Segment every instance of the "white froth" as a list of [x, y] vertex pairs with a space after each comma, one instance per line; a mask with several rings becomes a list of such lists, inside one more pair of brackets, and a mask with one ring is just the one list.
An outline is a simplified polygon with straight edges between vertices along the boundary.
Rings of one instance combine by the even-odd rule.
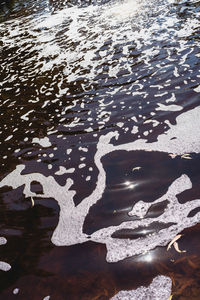
[[80, 164], [79, 167], [80, 169], [85, 167], [87, 165], [83, 163], [84, 164]]
[[183, 109], [184, 108], [178, 105], [166, 105], [159, 103], [156, 105], [160, 106], [155, 109], [158, 111], [179, 111]]
[[52, 144], [50, 142], [48, 137], [43, 137], [45, 138], [33, 138], [32, 143], [37, 143], [43, 147], [46, 148], [46, 147], [50, 147]]
[[3, 237], [0, 237], [0, 245], [3, 245], [7, 243], [7, 239]]
[[55, 175], [62, 175], [68, 173], [74, 173], [75, 169], [75, 168], [66, 169], [65, 167], [61, 166], [59, 167], [59, 171], [56, 172]]
[[178, 74], [178, 70], [176, 66], [174, 70], [174, 75], [175, 77], [179, 77], [181, 75]]
[[125, 0], [127, 1], [119, 2], [118, 4], [118, 2], [109, 8], [105, 11], [103, 17], [106, 18], [111, 18], [111, 22], [112, 22], [116, 19], [113, 20], [113, 16], [119, 18], [120, 20], [132, 17], [137, 11], [139, 9], [140, 5], [139, 1]]
[[138, 127], [137, 126], [133, 126], [131, 133], [135, 134], [138, 133]]
[[14, 293], [15, 295], [19, 293], [19, 288], [15, 288], [13, 291], [13, 295]]
[[[158, 140], [153, 143], [148, 143], [148, 141], [144, 139], [140, 139], [134, 142], [132, 142], [122, 145], [117, 146], [112, 150], [129, 150], [127, 151], [136, 150], [148, 150], [165, 152], [170, 153], [174, 153], [180, 155], [186, 153], [200, 153], [200, 146], [199, 142], [200, 138], [200, 131], [196, 130], [200, 125], [200, 106], [193, 109], [178, 116], [176, 120], [177, 124], [176, 125], [172, 125], [168, 122], [169, 129], [165, 133], [158, 136]], [[115, 136], [115, 133], [112, 135]]]
[[26, 121], [28, 121], [29, 120], [28, 115], [35, 110], [30, 110], [30, 111], [20, 117], [22, 119]]
[[200, 93], [200, 84], [198, 87], [194, 89], [195, 92]]
[[[165, 18], [161, 25], [156, 23], [148, 28], [139, 25], [135, 32], [129, 22], [119, 26], [120, 22], [136, 13], [139, 7], [137, 2], [126, 1], [112, 6], [79, 8], [75, 7], [64, 9], [53, 15], [49, 14], [38, 19], [34, 24], [30, 22], [25, 25], [30, 29], [29, 33], [33, 34], [35, 42], [32, 49], [37, 53], [37, 57], [30, 58], [27, 62], [38, 61], [33, 72], [34, 76], [47, 70], [51, 70], [55, 66], [64, 66], [64, 72], [57, 86], [59, 90], [52, 103], [59, 101], [59, 97], [66, 93], [69, 89], [62, 89], [63, 80], [74, 81], [80, 78], [83, 70], [87, 70], [84, 78], [92, 82], [103, 69], [97, 69], [102, 65], [108, 65], [108, 62], [113, 60], [115, 48], [122, 45], [124, 57], [119, 57], [117, 64], [109, 65], [108, 70], [108, 77], [118, 77], [118, 73], [125, 70], [132, 74], [130, 61], [127, 57], [129, 48], [122, 44], [127, 41], [135, 42], [137, 51], [145, 45], [149, 44], [155, 32], [159, 29], [160, 34], [157, 38], [158, 42], [168, 38], [172, 41], [177, 40], [177, 36], [168, 31], [168, 37], [165, 28], [171, 29], [178, 20], [174, 17]], [[106, 155], [114, 151], [124, 150], [128, 151], [143, 150], [163, 151], [168, 153], [181, 154], [195, 152], [200, 153], [200, 131], [196, 129], [200, 127], [200, 107], [178, 116], [176, 125], [171, 125], [168, 121], [169, 130], [159, 136], [157, 141], [149, 144], [147, 139], [142, 139], [129, 143], [116, 146], [110, 144], [111, 138], [119, 136], [117, 131], [100, 137], [94, 162], [99, 172], [96, 187], [90, 196], [86, 197], [79, 205], [75, 206], [73, 199], [76, 191], [69, 190], [73, 183], [72, 179], [68, 179], [64, 187], [60, 186], [51, 175], [47, 177], [37, 173], [22, 175], [24, 166], [20, 165], [0, 182], [0, 186], [8, 185], [14, 188], [24, 185], [24, 193], [27, 198], [36, 194], [30, 191], [30, 185], [33, 180], [39, 181], [43, 187], [44, 194], [39, 196], [46, 198], [52, 197], [57, 201], [60, 207], [59, 222], [51, 241], [57, 245], [71, 245], [87, 241], [87, 236], [83, 231], [83, 224], [91, 206], [100, 200], [106, 186], [106, 174], [101, 159]], [[177, 202], [176, 194], [180, 191], [180, 185], [185, 185], [185, 189], [191, 187], [190, 179], [185, 175], [183, 175], [170, 186], [168, 191], [163, 197], [169, 197], [170, 203], [163, 215], [167, 218], [170, 217], [170, 211], [174, 211], [178, 224], [169, 230], [167, 229], [160, 231], [160, 235], [149, 237], [143, 240], [138, 239], [133, 245], [132, 241], [112, 239], [111, 235], [115, 230], [126, 227], [133, 228], [139, 224], [149, 225], [152, 220], [140, 220], [140, 223], [125, 222], [119, 225], [102, 229], [92, 234], [91, 240], [107, 244], [108, 251], [107, 260], [113, 262], [138, 253], [151, 249], [159, 244], [158, 237], [160, 238], [160, 245], [164, 245], [179, 231], [199, 222], [199, 214], [192, 218], [186, 218], [192, 206], [196, 207], [199, 203], [198, 199], [189, 206], [187, 204], [181, 205]], [[114, 102], [102, 98], [99, 102], [98, 118], [92, 118], [91, 110], [88, 112], [90, 124], [92, 127], [94, 119], [98, 120], [99, 129], [103, 128], [105, 123], [109, 121], [111, 112], [102, 110]], [[177, 33], [178, 37], [185, 37], [193, 33], [199, 24], [196, 20], [186, 20], [181, 29]], [[156, 47], [142, 51], [142, 60], [148, 69], [150, 66], [150, 60], [160, 52]], [[142, 84], [135, 82], [126, 93], [145, 98], [147, 95]], [[149, 206], [142, 201], [134, 206], [129, 215], [136, 215], [142, 218], [145, 214]], [[77, 45], [75, 49], [70, 47], [62, 48], [56, 41], [59, 32], [63, 32], [63, 38]], [[20, 34], [14, 30], [5, 36], [3, 42], [7, 45], [18, 42], [14, 38]], [[183, 108], [177, 105], [169, 105], [159, 104], [156, 110], [169, 111], [179, 111]], [[50, 139], [46, 138], [35, 138], [31, 141], [44, 147], [51, 147]], [[70, 129], [84, 124], [81, 118], [75, 117], [71, 123], [62, 125]], [[163, 90], [163, 85], [158, 84], [149, 86], [160, 91], [155, 97], [159, 97], [169, 94]], [[105, 41], [111, 41], [110, 51], [100, 51], [100, 60], [96, 59], [98, 51], [104, 47]], [[83, 108], [87, 105], [83, 103], [79, 104], [79, 100], [73, 100], [72, 105], [67, 107], [61, 115], [78, 105]], [[67, 169], [61, 166], [55, 174], [60, 175], [74, 172], [75, 168]], [[128, 133], [128, 128], [124, 122], [118, 122], [116, 126]], [[31, 110], [20, 117], [24, 121], [29, 121], [29, 115], [35, 110]], [[106, 93], [112, 96], [123, 88], [118, 86], [115, 90], [111, 89]], [[50, 89], [42, 87], [40, 92], [48, 96], [52, 94]], [[166, 102], [175, 102], [176, 98], [174, 93], [170, 94]], [[70, 24], [66, 31], [61, 30], [66, 20], [70, 20]], [[155, 128], [160, 122], [154, 120], [149, 120]], [[179, 76], [178, 69], [176, 66], [173, 73], [175, 77]], [[131, 132], [135, 135], [138, 131], [138, 127], [134, 126]], [[36, 103], [40, 100], [37, 96], [34, 100], [30, 99], [30, 103]], [[121, 110], [126, 109], [125, 103], [120, 101]], [[185, 50], [186, 45], [182, 42], [180, 53]], [[84, 130], [89, 133], [94, 130], [91, 126]], [[169, 49], [169, 61], [174, 61]], [[46, 56], [51, 56], [50, 62], [46, 63]], [[23, 41], [19, 43], [20, 48], [24, 50]], [[195, 92], [200, 92], [200, 87], [193, 88]], [[135, 116], [131, 118], [133, 122], [138, 122]], [[66, 154], [70, 154], [73, 149], [67, 149]], [[182, 62], [184, 64], [187, 56], [182, 57]], [[87, 147], [78, 149], [86, 152]], [[80, 34], [83, 27], [86, 33]], [[47, 133], [51, 134], [58, 131], [54, 130]], [[80, 164], [79, 168], [85, 167], [85, 164]], [[91, 177], [87, 176], [85, 181], [89, 181]], [[81, 88], [86, 91], [84, 83]], [[38, 29], [46, 28], [38, 33]], [[42, 107], [48, 105], [47, 100]], [[59, 122], [63, 122], [66, 118], [62, 118]], [[148, 135], [149, 131], [145, 131], [144, 135]], [[50, 163], [47, 168], [53, 168]], [[151, 112], [152, 117], [156, 112]], [[180, 217], [179, 210], [183, 213]], [[142, 110], [142, 104], [138, 107]], [[10, 81], [15, 79], [11, 76]], [[114, 104], [113, 109], [118, 107]], [[161, 216], [159, 220], [164, 221]], [[138, 116], [144, 119], [143, 115]], [[12, 138], [8, 136], [6, 140]], [[156, 201], [161, 201], [162, 197]], [[93, 18], [94, 22], [89, 21]]]
[[[83, 231], [83, 224], [91, 206], [100, 200], [106, 186], [106, 174], [102, 162], [102, 157], [114, 151], [123, 150], [129, 151], [142, 150], [146, 150], [163, 151], [169, 153], [181, 154], [195, 152], [200, 153], [200, 146], [198, 142], [200, 139], [200, 133], [196, 132], [195, 136], [190, 134], [195, 128], [199, 128], [200, 124], [200, 107], [179, 115], [176, 120], [177, 124], [172, 126], [169, 122], [169, 129], [166, 133], [159, 136], [157, 141], [153, 143], [147, 143], [146, 140], [138, 140], [134, 142], [115, 146], [109, 143], [112, 137], [118, 138], [118, 132], [112, 132], [100, 137], [95, 156], [94, 161], [98, 169], [99, 173], [95, 190], [79, 204], [75, 206], [73, 199], [75, 192], [69, 189], [73, 183], [72, 179], [68, 179], [64, 187], [59, 185], [52, 176], [45, 177], [44, 175], [37, 173], [20, 175], [25, 166], [19, 165], [13, 172], [8, 175], [1, 181], [0, 186], [8, 185], [16, 188], [24, 184], [24, 193], [27, 198], [36, 195], [30, 191], [30, 185], [31, 181], [36, 180], [40, 182], [43, 187], [44, 194], [40, 197], [52, 197], [57, 200], [60, 207], [60, 216], [58, 225], [53, 234], [52, 242], [58, 245], [71, 245], [87, 241], [87, 236]], [[192, 187], [191, 181], [187, 175], [183, 175], [173, 182], [169, 188], [166, 194], [152, 203], [157, 203], [167, 199], [169, 203], [163, 214], [155, 220], [165, 223], [171, 222], [176, 224], [168, 228], [161, 230], [155, 235], [148, 236], [144, 239], [131, 240], [110, 238], [117, 229], [129, 228], [133, 229], [139, 226], [149, 226], [153, 220], [148, 218], [135, 221], [124, 222], [117, 226], [112, 226], [98, 230], [91, 235], [91, 240], [98, 242], [105, 243], [107, 248], [107, 261], [111, 262], [115, 262], [130, 256], [142, 253], [151, 249], [159, 245], [166, 245], [178, 232], [199, 222], [199, 212], [192, 218], [187, 217], [190, 211], [200, 205], [199, 199], [184, 204], [180, 204], [177, 199], [176, 195], [187, 189]], [[136, 214], [142, 218], [150, 205], [141, 202], [135, 206], [137, 209], [132, 209], [131, 215]]]
[[88, 152], [88, 148], [84, 147], [79, 147], [79, 151], [80, 150], [84, 152]]
[[67, 173], [67, 171], [65, 167], [61, 166], [59, 167], [59, 171], [55, 172], [55, 175], [62, 175], [66, 173]]
[[91, 176], [87, 176], [86, 179], [86, 181], [89, 181], [91, 178]]
[[138, 216], [139, 218], [143, 218], [146, 214], [149, 208], [152, 204], [146, 203], [142, 201], [140, 201], [136, 203], [133, 208], [128, 214], [130, 216]]
[[66, 152], [68, 156], [72, 151], [72, 149], [67, 149]]
[[171, 102], [177, 101], [176, 100], [176, 98], [174, 93], [172, 93], [172, 96], [166, 100], [166, 103]]
[[[112, 226], [105, 228], [99, 230], [92, 235], [92, 239], [99, 242], [106, 241], [107, 251], [107, 261], [111, 262], [115, 262], [134, 255], [140, 254], [146, 251], [153, 249], [157, 246], [164, 246], [175, 236], [184, 229], [198, 223], [200, 219], [200, 214], [197, 214], [192, 218], [187, 217], [190, 211], [200, 206], [200, 199], [197, 199], [189, 203], [181, 204], [178, 201], [176, 195], [192, 187], [191, 182], [187, 175], [183, 175], [173, 182], [165, 195], [151, 203], [147, 203], [141, 202], [136, 204], [136, 209], [134, 206], [129, 215], [136, 215], [141, 218], [137, 221], [128, 221], [116, 226]], [[152, 218], [147, 218], [143, 219], [151, 205], [168, 199], [169, 203], [163, 214], [155, 219], [157, 221], [163, 223], [167, 223], [171, 222], [175, 224], [154, 234], [148, 235], [144, 238], [139, 238], [135, 240], [111, 238], [111, 235], [116, 231], [122, 229], [135, 229], [140, 226], [147, 227], [152, 223]]]
[[0, 270], [7, 272], [8, 271], [12, 268], [11, 267], [8, 263], [1, 261], [0, 262]]
[[[8, 271], [12, 268], [11, 267], [8, 263], [1, 261], [0, 262], [0, 270], [4, 271]], [[7, 243], [7, 239], [3, 237], [0, 237], [0, 246], [3, 245], [5, 245]]]
[[162, 275], [154, 278], [152, 282], [148, 287], [144, 287], [142, 286], [134, 290], [125, 291], [121, 291], [109, 300], [160, 300], [167, 300], [170, 298], [172, 286], [172, 282], [170, 278]]
[[124, 123], [122, 122], [118, 122], [116, 125], [121, 128], [123, 127]]
[[10, 140], [13, 136], [14, 135], [12, 135], [8, 136], [5, 140], [6, 141]]

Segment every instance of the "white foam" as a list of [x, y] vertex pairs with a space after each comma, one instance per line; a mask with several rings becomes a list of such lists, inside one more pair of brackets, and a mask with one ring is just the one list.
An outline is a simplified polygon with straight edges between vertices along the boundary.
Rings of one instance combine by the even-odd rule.
[[[125, 0], [127, 1], [119, 2], [118, 4], [118, 2], [113, 5], [104, 12], [103, 17], [106, 18], [112, 18], [113, 16], [120, 19], [120, 20], [132, 17], [139, 9], [140, 8], [140, 4], [139, 1]], [[112, 22], [112, 19], [111, 20]]]
[[88, 148], [84, 147], [79, 147], [79, 151], [80, 150], [84, 152], [88, 152]]
[[89, 181], [91, 178], [91, 176], [87, 176], [86, 179], [86, 181]]
[[200, 84], [198, 87], [194, 89], [195, 92], [200, 93]]
[[0, 262], [0, 270], [7, 272], [8, 271], [12, 268], [11, 267], [8, 263], [1, 261]]
[[6, 141], [10, 140], [13, 136], [14, 135], [12, 135], [8, 136], [5, 140]]
[[138, 133], [138, 127], [137, 126], [133, 126], [131, 133], [135, 134]]
[[[107, 261], [111, 262], [115, 262], [131, 256], [139, 254], [152, 249], [160, 245], [166, 245], [178, 232], [199, 222], [200, 218], [200, 214], [196, 214], [192, 219], [187, 217], [190, 211], [195, 208], [200, 206], [200, 198], [185, 204], [180, 204], [177, 199], [176, 195], [192, 187], [191, 182], [187, 175], [183, 175], [173, 182], [165, 195], [151, 203], [145, 203], [143, 202], [137, 203], [130, 213], [130, 215], [136, 215], [141, 218], [137, 221], [130, 221], [124, 222], [117, 226], [112, 226], [101, 229], [92, 234], [92, 239], [99, 242], [105, 242], [107, 247]], [[175, 224], [154, 234], [148, 235], [144, 238], [139, 238], [135, 240], [111, 238], [111, 235], [116, 231], [123, 229], [135, 229], [140, 226], [147, 227], [152, 223], [152, 218], [143, 218], [151, 205], [168, 199], [169, 203], [163, 214], [156, 218], [156, 222], [167, 223], [171, 222]]]
[[74, 173], [75, 169], [76, 168], [72, 168], [66, 169], [65, 167], [61, 166], [59, 167], [59, 171], [56, 172], [55, 175], [62, 175], [68, 173]]
[[[125, 150], [129, 151], [134, 150], [145, 150], [160, 151], [170, 153], [175, 153], [179, 155], [185, 153], [200, 153], [200, 146], [199, 142], [200, 138], [200, 131], [196, 130], [200, 125], [200, 106], [189, 111], [178, 116], [176, 120], [177, 125], [172, 125], [168, 123], [169, 127], [168, 131], [167, 131], [159, 136], [157, 141], [152, 143], [148, 143], [148, 140], [140, 139], [134, 142], [123, 145], [116, 146], [113, 150]], [[114, 137], [117, 133], [113, 133]]]
[[51, 145], [50, 141], [48, 137], [43, 137], [45, 138], [33, 138], [32, 143], [37, 143], [43, 147], [46, 148], [46, 147], [50, 147], [52, 144]]
[[30, 120], [29, 119], [27, 116], [32, 112], [35, 110], [31, 110], [29, 111], [20, 117], [22, 119], [26, 121]]
[[172, 285], [172, 281], [169, 277], [163, 276], [161, 275], [154, 278], [151, 284], [147, 287], [142, 286], [134, 290], [125, 291], [121, 291], [113, 297], [112, 296], [111, 300], [163, 300], [168, 300], [171, 294]]
[[[6, 272], [10, 270], [11, 268], [10, 264], [6, 263], [7, 262], [0, 261], [0, 270], [5, 271], [6, 271]], [[5, 245], [7, 243], [7, 239], [3, 237], [0, 237], [0, 246], [3, 245]]]
[[66, 152], [68, 156], [72, 151], [72, 149], [67, 149]]
[[[73, 200], [76, 191], [69, 190], [73, 182], [69, 177], [65, 186], [60, 186], [52, 176], [45, 177], [44, 175], [37, 173], [20, 175], [25, 166], [21, 165], [17, 166], [15, 170], [8, 175], [1, 181], [0, 186], [8, 185], [16, 188], [25, 184], [24, 193], [26, 197], [35, 196], [30, 190], [30, 183], [35, 180], [39, 181], [42, 184], [44, 193], [40, 197], [52, 197], [57, 200], [60, 207], [60, 213], [59, 222], [57, 227], [53, 234], [52, 241], [57, 245], [71, 245], [83, 242], [87, 240], [87, 234], [83, 233], [83, 224], [91, 206], [100, 200], [106, 185], [106, 175], [101, 160], [103, 156], [114, 151], [123, 150], [129, 151], [142, 150], [146, 150], [161, 151], [169, 153], [181, 154], [195, 152], [200, 153], [200, 132], [196, 131], [195, 137], [192, 133], [195, 128], [199, 128], [200, 124], [200, 108], [198, 107], [179, 116], [176, 118], [177, 125], [169, 125], [170, 127], [166, 133], [159, 136], [157, 141], [153, 143], [149, 143], [145, 140], [137, 140], [134, 142], [115, 146], [109, 143], [112, 137], [118, 138], [118, 132], [112, 132], [100, 137], [94, 160], [99, 172], [96, 187], [90, 196], [85, 198], [79, 205], [75, 206]], [[113, 226], [101, 229], [91, 235], [91, 240], [105, 243], [108, 251], [107, 260], [111, 262], [117, 261], [129, 256], [151, 249], [158, 245], [164, 245], [175, 235], [181, 230], [199, 222], [199, 213], [191, 218], [186, 218], [190, 210], [200, 205], [200, 200], [196, 200], [182, 205], [178, 203], [176, 195], [182, 191], [191, 187], [190, 179], [186, 175], [182, 175], [179, 179], [175, 180], [165, 195], [153, 203], [159, 202], [167, 198], [170, 202], [165, 213], [156, 219], [163, 222], [170, 221], [177, 223], [168, 229], [164, 229], [157, 233], [155, 237], [149, 235], [146, 239], [129, 240], [121, 240], [111, 238], [112, 233], [119, 229], [126, 228], [135, 228], [140, 225], [148, 226], [152, 221], [152, 219], [143, 219], [139, 221], [129, 222], [124, 222], [118, 226]], [[134, 212], [134, 207], [132, 213]]]
[[85, 167], [87, 165], [83, 163], [84, 164], [80, 164], [78, 167], [81, 169]]
[[[25, 20], [26, 25], [32, 37], [31, 41], [35, 43], [30, 50], [38, 54], [34, 56], [27, 55], [26, 64], [38, 61], [32, 74], [34, 77], [46, 70], [51, 70], [54, 65], [65, 67], [58, 85], [59, 91], [52, 102], [56, 103], [66, 90], [61, 88], [64, 79], [69, 82], [80, 78], [84, 68], [86, 81], [92, 82], [102, 70], [97, 68], [102, 65], [107, 65], [113, 58], [116, 47], [123, 46], [123, 52], [126, 56], [129, 49], [123, 45], [128, 41], [136, 43], [136, 50], [140, 50], [144, 45], [151, 45], [152, 35], [158, 42], [170, 38], [171, 43], [178, 39], [176, 35], [185, 37], [191, 34], [200, 23], [196, 21], [186, 20], [177, 35], [172, 33], [172, 28], [177, 21], [175, 17], [163, 18], [162, 24], [155, 23], [147, 28], [143, 28], [143, 25], [135, 24], [137, 29], [133, 30], [131, 22], [124, 22], [125, 18], [132, 12], [136, 13], [134, 6], [136, 2], [126, 7], [126, 2], [113, 6], [93, 7], [82, 8], [64, 9], [54, 15], [50, 14], [40, 17], [34, 22]], [[106, 186], [106, 174], [101, 159], [106, 155], [112, 152], [121, 150], [128, 151], [142, 150], [147, 151], [159, 151], [170, 153], [181, 154], [194, 152], [200, 153], [200, 131], [196, 129], [200, 127], [200, 107], [178, 116], [176, 125], [172, 125], [168, 122], [168, 131], [160, 135], [156, 142], [149, 143], [147, 139], [141, 139], [125, 144], [115, 146], [110, 143], [111, 139], [118, 136], [118, 131], [109, 133], [99, 138], [94, 161], [99, 173], [94, 191], [79, 204], [75, 207], [73, 199], [75, 191], [69, 190], [74, 181], [69, 178], [64, 186], [60, 186], [51, 175], [47, 177], [39, 173], [21, 175], [24, 165], [18, 165], [15, 170], [8, 175], [1, 181], [0, 186], [8, 185], [14, 188], [25, 185], [23, 194], [27, 197], [37, 195], [30, 191], [30, 185], [33, 180], [39, 181], [43, 187], [44, 194], [39, 196], [46, 198], [52, 197], [57, 201], [60, 207], [60, 213], [58, 225], [52, 236], [52, 242], [58, 245], [71, 245], [87, 241], [87, 235], [83, 231], [83, 224], [91, 206], [101, 199]], [[160, 243], [152, 237], [148, 239], [148, 246], [146, 246], [146, 239], [133, 243], [126, 240], [119, 241], [110, 237], [115, 230], [124, 226], [134, 228], [134, 224], [125, 222], [117, 227], [104, 228], [92, 234], [91, 240], [107, 244], [108, 253], [107, 257], [108, 261], [116, 261], [152, 248]], [[182, 217], [169, 235], [169, 230], [161, 231], [160, 241], [163, 246], [178, 231], [199, 221], [199, 213], [193, 218], [187, 218], [186, 214], [192, 208], [185, 205], [179, 205], [175, 196], [178, 192], [182, 183], [186, 188], [192, 185], [187, 175], [183, 175], [174, 182], [165, 196], [170, 196], [171, 201], [165, 213], [168, 217], [168, 210], [176, 208], [183, 209], [183, 220]], [[130, 60], [125, 57], [121, 56], [116, 64], [108, 65], [108, 76], [117, 77], [119, 72], [124, 70], [132, 74]], [[14, 38], [19, 32], [10, 32], [11, 24], [5, 23], [5, 32], [1, 29], [4, 45], [9, 46], [15, 43], [19, 45], [19, 51], [24, 51], [23, 43], [27, 43], [28, 39], [18, 41]], [[141, 59], [145, 66], [149, 69], [150, 60], [159, 53], [155, 45], [154, 49], [143, 50]], [[145, 86], [136, 81], [130, 88], [133, 95], [146, 96], [145, 92], [141, 91]], [[109, 107], [113, 102], [99, 99], [99, 118], [105, 117], [102, 110], [105, 106]], [[175, 105], [168, 105], [160, 104], [157, 110], [180, 111], [182, 107]], [[35, 138], [31, 141], [44, 147], [51, 147], [50, 140], [46, 137], [41, 139]], [[60, 47], [56, 41], [61, 31], [64, 40], [68, 41], [70, 45], [78, 44], [75, 49], [66, 42], [67, 47]], [[75, 117], [71, 123], [62, 125], [70, 129], [85, 124], [80, 122], [81, 118]], [[104, 52], [100, 51], [100, 59], [96, 59], [96, 53], [105, 46], [105, 41], [111, 41], [109, 51]], [[73, 100], [72, 105], [67, 107], [64, 113], [76, 106], [80, 105], [78, 100]], [[119, 119], [118, 125], [120, 131], [123, 127], [128, 131], [125, 123]], [[33, 110], [21, 116], [21, 120], [29, 120], [28, 116]], [[56, 174], [61, 175], [70, 170], [60, 169]], [[151, 87], [162, 91], [162, 85], [155, 85]], [[46, 63], [46, 58], [49, 55], [53, 56], [50, 63]], [[145, 212], [136, 207], [140, 210], [136, 214], [142, 217]], [[175, 101], [175, 93], [166, 102]], [[186, 45], [182, 43], [180, 53], [185, 50]], [[28, 101], [34, 103], [39, 101], [39, 97]], [[66, 26], [66, 19], [70, 24], [63, 32], [63, 26]], [[159, 124], [157, 120], [152, 120], [154, 127]], [[94, 128], [88, 127], [85, 132], [92, 132]], [[24, 26], [20, 26], [20, 34], [24, 32]], [[109, 96], [113, 96], [113, 89], [108, 91]], [[131, 117], [132, 121], [137, 123], [137, 117]], [[199, 93], [199, 86], [193, 90]], [[178, 76], [176, 68], [173, 76]], [[159, 97], [167, 93], [155, 94]], [[85, 83], [81, 86], [85, 92]], [[68, 149], [68, 156], [73, 149]], [[156, 34], [158, 29], [160, 33], [156, 38]], [[91, 111], [89, 113], [93, 121], [96, 117], [92, 118]], [[38, 33], [38, 29], [46, 28]], [[83, 27], [85, 31], [83, 35], [81, 32]], [[109, 120], [103, 119], [103, 124]], [[197, 206], [200, 200], [195, 200]], [[117, 91], [124, 89], [120, 86]], [[166, 71], [161, 68], [161, 73]], [[151, 112], [152, 117], [156, 112]], [[53, 168], [49, 163], [48, 168]], [[145, 208], [145, 203], [140, 203]], [[137, 133], [135, 127], [133, 133]], [[146, 9], [143, 5], [141, 10]], [[139, 117], [146, 118], [140, 114]], [[166, 32], [166, 28], [171, 29]], [[174, 58], [169, 56], [169, 60]], [[121, 109], [126, 107], [121, 105]], [[86, 180], [90, 180], [87, 175]], [[130, 214], [134, 212], [134, 207]]]
[[62, 175], [66, 173], [67, 171], [65, 167], [61, 166], [59, 167], [59, 171], [55, 172], [55, 175]]
[[116, 125], [121, 128], [123, 127], [124, 123], [122, 122], [118, 122]]
[[49, 300], [50, 298], [49, 294], [48, 296], [44, 297], [43, 300]]
[[14, 293], [15, 295], [19, 293], [19, 288], [15, 288], [13, 291], [13, 295]]
[[172, 96], [166, 100], [166, 103], [171, 102], [177, 101], [176, 100], [176, 98], [174, 93], [172, 93]]
[[7, 239], [4, 237], [0, 237], [0, 245], [3, 245], [7, 243]]
[[179, 111], [183, 109], [183, 107], [178, 105], [166, 105], [159, 103], [156, 105], [160, 106], [155, 109], [158, 111]]

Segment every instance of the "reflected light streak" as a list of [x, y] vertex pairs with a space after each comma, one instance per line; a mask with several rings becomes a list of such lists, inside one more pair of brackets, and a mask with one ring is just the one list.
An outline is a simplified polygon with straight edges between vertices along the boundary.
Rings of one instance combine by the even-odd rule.
[[137, 261], [144, 263], [152, 263], [155, 259], [156, 258], [155, 253], [149, 251], [145, 252], [147, 251], [143, 252], [144, 253], [140, 255], [136, 258], [136, 262]]
[[147, 256], [146, 254], [145, 261], [149, 262], [153, 261], [151, 260], [153, 259], [151, 254], [148, 254]]
[[127, 188], [132, 189], [138, 185], [137, 183], [129, 182], [131, 181], [127, 181], [123, 184], [127, 186]]
[[149, 253], [144, 254], [141, 258], [142, 261], [147, 262], [152, 262], [153, 260], [153, 254], [148, 252]]

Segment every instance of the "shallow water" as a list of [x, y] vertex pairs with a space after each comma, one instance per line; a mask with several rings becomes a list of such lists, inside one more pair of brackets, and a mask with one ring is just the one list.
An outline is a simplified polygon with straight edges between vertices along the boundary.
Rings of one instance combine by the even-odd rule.
[[[200, 86], [199, 55], [200, 1], [173, 1], [169, 0], [133, 1], [6, 1], [0, 6], [0, 63], [1, 67], [0, 78], [0, 127], [1, 170], [0, 175], [0, 238], [0, 264], [0, 299], [45, 299], [109, 299], [121, 291], [132, 290], [129, 295], [122, 291], [116, 299], [143, 299], [145, 293], [153, 300], [151, 288], [158, 278], [158, 285], [152, 291], [166, 289], [166, 294], [156, 296], [160, 300], [168, 300], [170, 294], [176, 299], [200, 300], [199, 222], [200, 218], [199, 167], [200, 163], [200, 111], [199, 102]], [[171, 247], [168, 251], [166, 247], [177, 234], [183, 234], [177, 241], [179, 248]], [[148, 291], [140, 286], [149, 286]]]

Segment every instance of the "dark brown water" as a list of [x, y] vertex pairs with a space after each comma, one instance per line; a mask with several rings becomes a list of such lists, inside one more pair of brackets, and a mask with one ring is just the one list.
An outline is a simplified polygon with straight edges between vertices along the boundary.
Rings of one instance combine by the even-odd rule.
[[[134, 290], [141, 286], [149, 286], [156, 276], [164, 275], [172, 279], [172, 300], [200, 300], [200, 244], [199, 239], [200, 201], [199, 178], [200, 156], [200, 110], [199, 106], [200, 80], [199, 55], [200, 1], [161, 1], [157, 0], [120, 2], [46, 1], [6, 1], [0, 3], [0, 181], [0, 236], [8, 241], [0, 246], [0, 261], [9, 264], [11, 268], [7, 271], [0, 269], [0, 299], [43, 299], [48, 296], [52, 299], [109, 299], [122, 290]], [[178, 252], [173, 246], [167, 252], [167, 245], [178, 233], [183, 235], [177, 240], [179, 249], [187, 252]], [[138, 203], [144, 203], [137, 210]]]

